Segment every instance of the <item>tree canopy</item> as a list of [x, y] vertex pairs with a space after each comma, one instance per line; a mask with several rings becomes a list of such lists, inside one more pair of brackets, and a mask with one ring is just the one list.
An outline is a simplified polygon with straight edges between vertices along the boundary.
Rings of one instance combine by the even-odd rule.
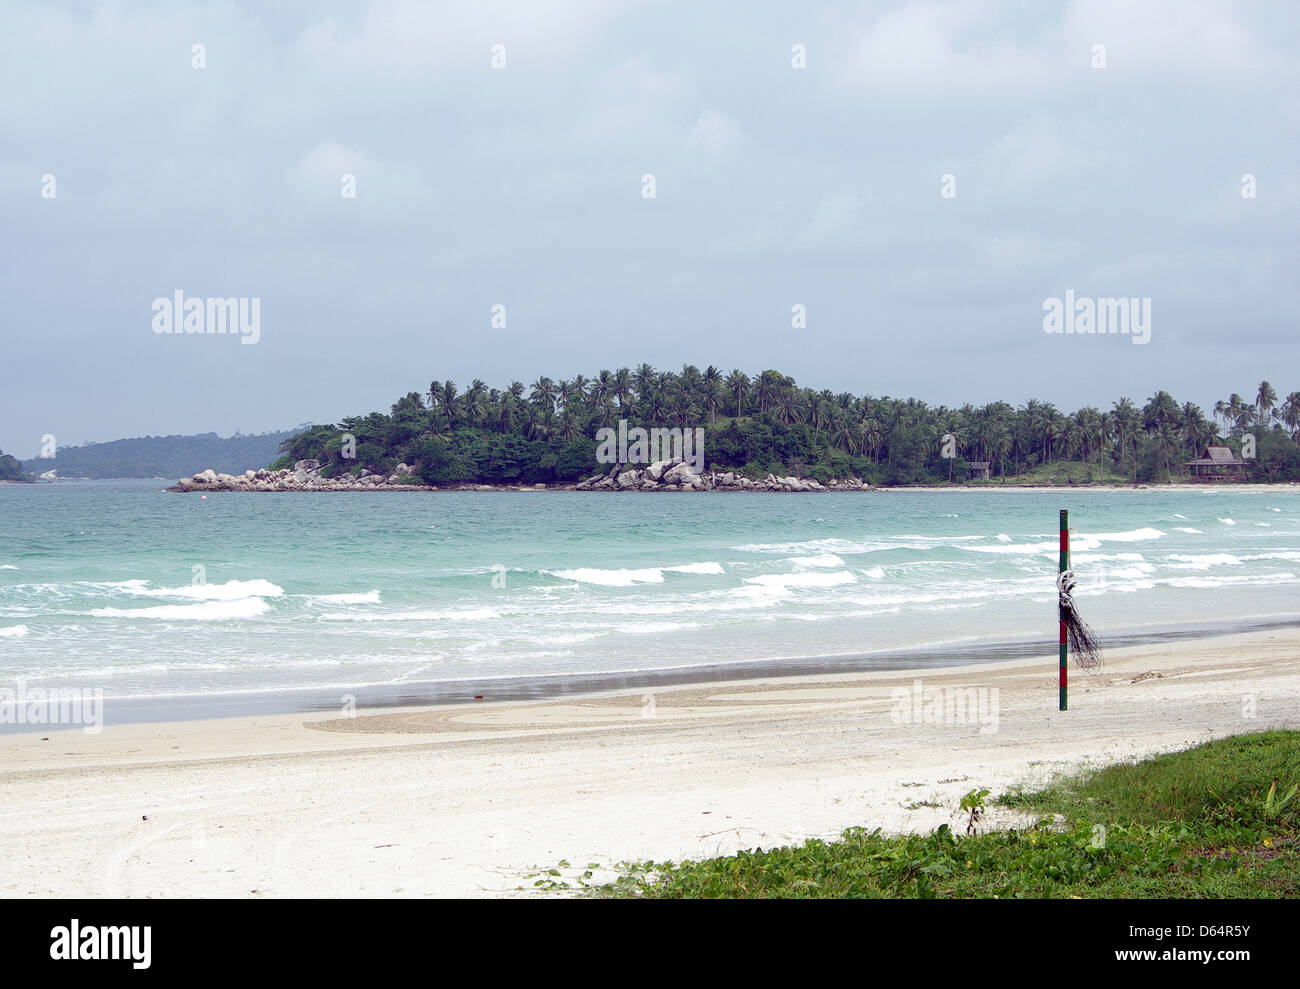
[[[1262, 382], [1252, 403], [1235, 394], [1216, 404], [1211, 416], [1162, 390], [1140, 403], [1124, 396], [1105, 410], [1089, 406], [1068, 414], [1037, 398], [1016, 406], [1003, 402], [955, 407], [799, 386], [793, 378], [771, 368], [755, 374], [686, 365], [679, 371], [661, 371], [644, 364], [556, 380], [543, 376], [497, 389], [476, 378], [463, 391], [453, 380], [432, 380], [425, 392], [407, 392], [385, 414], [377, 412], [303, 430], [281, 443], [279, 467], [303, 459], [319, 459], [330, 476], [364, 469], [386, 474], [402, 462], [416, 467], [416, 476], [429, 484], [569, 482], [609, 468], [596, 462], [596, 431], [627, 421], [630, 428], [704, 428], [707, 464], [760, 477], [770, 472], [818, 478], [857, 476], [880, 485], [966, 480], [969, 462], [988, 462], [993, 479], [1014, 479], [1065, 464], [1070, 480], [1154, 481], [1174, 478], [1210, 444], [1225, 444], [1240, 452], [1249, 433], [1258, 451], [1247, 467], [1251, 479], [1300, 479], [1300, 392], [1291, 392], [1280, 404], [1272, 385]], [[944, 436], [951, 436], [952, 459], [942, 457]]]

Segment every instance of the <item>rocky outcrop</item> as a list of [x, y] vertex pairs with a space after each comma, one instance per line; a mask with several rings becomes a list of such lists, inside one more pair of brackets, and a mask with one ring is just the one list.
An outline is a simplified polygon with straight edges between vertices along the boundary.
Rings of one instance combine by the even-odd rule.
[[331, 478], [321, 476], [321, 463], [315, 460], [300, 460], [291, 469], [246, 471], [241, 475], [217, 473], [210, 469], [195, 474], [190, 478], [182, 479], [166, 490], [174, 492], [227, 492], [352, 491], [390, 490], [396, 491], [439, 490], [432, 486], [410, 483], [405, 480], [413, 475], [415, 469], [405, 464], [399, 465], [391, 475], [383, 476], [364, 469], [354, 475], [348, 474]]
[[680, 459], [653, 463], [643, 468], [621, 465], [608, 473], [595, 475], [572, 486], [575, 491], [748, 491], [791, 492], [826, 492], [870, 490], [870, 485], [857, 478], [834, 480], [825, 485], [811, 478], [779, 477], [769, 473], [765, 479], [752, 480], [739, 473], [714, 469], [703, 471]]
[[[869, 490], [870, 486], [860, 479], [832, 480], [826, 486], [811, 478], [780, 477], [769, 473], [765, 479], [752, 480], [739, 473], [714, 469], [702, 471], [690, 463], [675, 459], [640, 467], [620, 465], [607, 473], [595, 475], [575, 485], [551, 485], [554, 489], [588, 491], [631, 491], [635, 492], [680, 491], [832, 492]], [[407, 464], [398, 465], [390, 475], [380, 475], [363, 468], [356, 475], [348, 474], [332, 478], [321, 476], [321, 464], [315, 460], [301, 460], [290, 469], [246, 471], [240, 476], [206, 470], [179, 481], [166, 490], [173, 492], [273, 492], [392, 491], [438, 491], [440, 487], [410, 482], [415, 469]], [[440, 490], [473, 491], [530, 491], [548, 488], [545, 484], [502, 486], [468, 483], [445, 487]]]

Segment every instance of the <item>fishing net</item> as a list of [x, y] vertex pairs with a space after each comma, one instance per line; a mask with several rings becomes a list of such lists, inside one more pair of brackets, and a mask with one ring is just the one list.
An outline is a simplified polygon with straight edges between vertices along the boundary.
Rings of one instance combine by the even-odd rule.
[[1068, 647], [1080, 668], [1089, 672], [1098, 672], [1102, 665], [1101, 643], [1095, 632], [1082, 620], [1071, 597], [1077, 580], [1072, 570], [1060, 572], [1057, 581], [1059, 596], [1059, 616], [1066, 629]]

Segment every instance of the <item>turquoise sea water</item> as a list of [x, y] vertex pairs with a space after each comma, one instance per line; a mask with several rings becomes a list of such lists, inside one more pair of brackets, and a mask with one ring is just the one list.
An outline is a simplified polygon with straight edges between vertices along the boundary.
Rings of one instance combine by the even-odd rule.
[[565, 493], [362, 493], [165, 495], [157, 482], [90, 482], [0, 487], [0, 681], [102, 688], [111, 696], [145, 696], [663, 669], [709, 664], [852, 655], [931, 644], [1026, 638], [1055, 643], [1056, 512], [1070, 508], [1080, 609], [1100, 632], [1300, 614], [1300, 492], [1142, 491], [641, 495]]

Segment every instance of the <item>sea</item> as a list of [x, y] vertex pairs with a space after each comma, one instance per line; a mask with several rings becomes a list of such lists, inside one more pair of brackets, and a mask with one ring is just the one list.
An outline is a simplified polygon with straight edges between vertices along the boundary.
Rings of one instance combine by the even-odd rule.
[[1059, 509], [1069, 509], [1078, 610], [1109, 645], [1300, 621], [1300, 491], [1218, 489], [877, 491], [834, 494], [717, 493], [413, 492], [182, 495], [162, 492], [162, 481], [69, 481], [0, 487], [0, 686], [101, 688], [123, 711], [203, 714], [328, 708], [351, 696], [389, 703], [506, 698], [671, 680], [981, 661], [1055, 650]]

